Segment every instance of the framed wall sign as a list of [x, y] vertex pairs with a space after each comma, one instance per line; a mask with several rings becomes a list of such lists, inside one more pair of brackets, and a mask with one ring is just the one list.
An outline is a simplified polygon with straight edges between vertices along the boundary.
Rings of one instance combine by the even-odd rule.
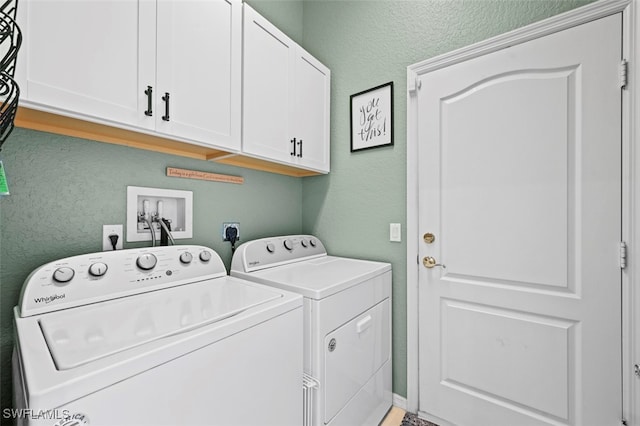
[[393, 145], [393, 81], [350, 96], [351, 129], [351, 152], [384, 146]]

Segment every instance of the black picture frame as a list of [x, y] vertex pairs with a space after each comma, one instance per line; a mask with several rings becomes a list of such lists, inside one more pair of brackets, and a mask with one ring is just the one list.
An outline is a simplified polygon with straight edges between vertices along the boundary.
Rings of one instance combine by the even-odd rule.
[[393, 130], [393, 81], [387, 83], [368, 89], [350, 96], [350, 126], [351, 152], [359, 151], [394, 145]]

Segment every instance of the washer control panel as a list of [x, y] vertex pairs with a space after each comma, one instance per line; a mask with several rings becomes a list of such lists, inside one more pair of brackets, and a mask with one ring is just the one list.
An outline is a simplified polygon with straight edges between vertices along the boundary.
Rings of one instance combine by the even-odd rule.
[[250, 241], [241, 245], [236, 251], [232, 260], [231, 269], [242, 272], [250, 272], [275, 266], [327, 255], [326, 249], [321, 241], [314, 236], [306, 235], [292, 235], [266, 238]]
[[24, 317], [117, 298], [164, 288], [225, 276], [227, 272], [222, 261], [217, 253], [208, 247], [191, 245], [132, 249], [85, 254], [62, 259], [46, 264], [35, 270], [28, 276], [23, 286], [19, 302], [20, 316]]

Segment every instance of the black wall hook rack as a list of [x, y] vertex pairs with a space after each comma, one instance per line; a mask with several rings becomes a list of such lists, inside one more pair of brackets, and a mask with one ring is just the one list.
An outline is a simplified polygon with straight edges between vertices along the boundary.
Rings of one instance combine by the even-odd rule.
[[22, 43], [22, 35], [20, 29], [15, 20], [16, 16], [18, 0], [7, 0], [0, 5], [0, 51], [5, 52], [0, 61], [0, 149], [13, 130], [15, 117], [17, 111], [20, 92], [18, 85], [14, 80], [15, 70], [18, 52]]

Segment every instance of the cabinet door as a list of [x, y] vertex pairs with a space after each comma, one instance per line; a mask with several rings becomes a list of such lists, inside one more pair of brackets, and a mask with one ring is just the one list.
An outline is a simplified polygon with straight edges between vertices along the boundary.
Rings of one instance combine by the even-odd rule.
[[293, 146], [292, 141], [294, 136], [291, 132], [292, 78], [295, 43], [245, 3], [244, 8], [244, 64], [243, 109], [243, 151], [248, 154], [282, 162], [291, 162], [293, 158], [292, 152]]
[[[242, 9], [240, 0], [181, 0], [177, 1], [159, 0], [158, 4], [157, 25], [157, 59], [156, 130], [161, 133], [231, 150], [240, 150], [241, 90], [241, 65]], [[169, 93], [169, 104], [167, 117], [167, 101], [162, 99]]]
[[329, 173], [330, 163], [330, 74], [330, 70], [301, 48], [297, 48], [295, 58], [294, 84], [293, 135], [299, 140], [296, 160], [297, 164], [303, 167]]
[[139, 81], [153, 81], [155, 70], [154, 60], [148, 60], [149, 51], [155, 57], [155, 1], [141, 0], [120, 1], [100, 0], [61, 0], [57, 1], [35, 0], [22, 0], [19, 9], [20, 24], [25, 38], [18, 61], [22, 70], [18, 75], [22, 91], [20, 99], [35, 106], [52, 107], [80, 117], [94, 117], [137, 126], [153, 126], [153, 122], [144, 115], [145, 87], [139, 87]]

